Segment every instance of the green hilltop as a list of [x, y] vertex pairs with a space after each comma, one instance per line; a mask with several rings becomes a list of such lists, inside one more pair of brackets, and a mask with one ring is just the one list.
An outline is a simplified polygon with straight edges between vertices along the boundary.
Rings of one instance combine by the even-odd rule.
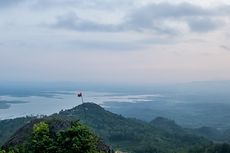
[[[104, 150], [109, 150], [109, 148], [113, 148], [113, 150], [120, 150], [124, 152], [137, 153], [228, 153], [229, 145], [225, 144], [215, 144], [210, 140], [209, 140], [190, 129], [185, 129], [176, 124], [175, 122], [161, 117], [155, 119], [149, 123], [140, 120], [128, 118], [112, 113], [93, 103], [85, 103], [83, 104], [68, 110], [63, 110], [56, 114], [38, 119], [31, 117], [2, 121], [1, 120], [0, 125], [4, 125], [4, 127], [0, 126], [0, 140], [3, 145], [3, 148], [11, 148], [19, 145], [25, 143], [25, 140], [31, 140], [31, 136], [33, 135], [33, 126], [38, 123], [43, 122], [47, 123], [50, 129], [51, 135], [57, 135], [61, 131], [71, 128], [71, 123], [78, 121], [87, 126], [101, 142], [103, 138], [103, 143], [98, 143], [97, 142], [97, 146], [103, 146]], [[98, 145], [106, 143], [108, 145]]]

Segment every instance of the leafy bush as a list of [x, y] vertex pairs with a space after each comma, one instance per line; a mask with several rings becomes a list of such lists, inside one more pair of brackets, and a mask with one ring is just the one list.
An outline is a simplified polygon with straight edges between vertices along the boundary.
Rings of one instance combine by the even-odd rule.
[[54, 153], [98, 153], [101, 151], [98, 151], [97, 146], [98, 139], [95, 135], [91, 133], [87, 127], [82, 125], [78, 122], [73, 122], [71, 127], [65, 130], [63, 130], [53, 135], [51, 135], [48, 124], [44, 122], [39, 122], [33, 126], [33, 130], [31, 138], [32, 139], [28, 141], [23, 144], [20, 144], [13, 148], [7, 148], [8, 151], [3, 151], [5, 150], [0, 151], [0, 153]]

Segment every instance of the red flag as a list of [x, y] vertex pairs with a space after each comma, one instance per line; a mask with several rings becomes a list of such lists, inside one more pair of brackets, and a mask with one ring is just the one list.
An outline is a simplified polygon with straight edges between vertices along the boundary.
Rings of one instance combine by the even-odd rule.
[[82, 97], [82, 93], [78, 93], [77, 95], [78, 97]]

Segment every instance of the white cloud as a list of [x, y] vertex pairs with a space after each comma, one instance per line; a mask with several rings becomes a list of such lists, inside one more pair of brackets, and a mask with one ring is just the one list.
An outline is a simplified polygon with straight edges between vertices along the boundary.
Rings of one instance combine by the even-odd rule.
[[0, 65], [1, 79], [42, 80], [50, 79], [75, 81], [75, 79], [101, 81], [105, 80], [110, 81], [132, 82], [141, 81], [149, 82], [164, 81], [189, 81], [210, 78], [230, 78], [230, 74], [227, 73], [230, 67], [228, 47], [229, 37], [227, 33], [230, 27], [230, 6], [228, 0], [196, 0], [192, 1], [184, 0], [116, 0], [118, 1], [110, 0], [65, 0], [0, 0]]

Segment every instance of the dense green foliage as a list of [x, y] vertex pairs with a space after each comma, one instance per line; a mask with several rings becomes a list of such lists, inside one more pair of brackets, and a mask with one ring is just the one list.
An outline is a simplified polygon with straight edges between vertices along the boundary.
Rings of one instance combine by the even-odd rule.
[[81, 125], [77, 122], [76, 122], [71, 126], [73, 127], [65, 131], [61, 131], [58, 135], [57, 140], [58, 148], [60, 149], [56, 152], [59, 153], [76, 153], [74, 152], [81, 153], [97, 153], [97, 140], [96, 136], [90, 133], [88, 129], [84, 126]]
[[54, 135], [51, 134], [48, 123], [43, 122], [39, 122], [33, 126], [33, 130], [31, 138], [28, 140], [24, 140], [23, 144], [19, 144], [8, 148], [4, 148], [9, 151], [0, 151], [0, 153], [42, 153], [55, 153], [97, 153], [101, 152], [97, 150], [97, 143], [98, 141], [96, 136], [90, 132], [90, 130], [86, 127], [78, 122], [76, 122], [72, 123], [71, 127], [65, 130], [63, 130]]
[[48, 124], [45, 123], [45, 122], [42, 122], [35, 124], [33, 128], [32, 139], [30, 143], [31, 143], [31, 149], [27, 149], [34, 153], [40, 153], [41, 149], [44, 153], [50, 153], [55, 152], [56, 148], [56, 146], [53, 139], [51, 138]]

